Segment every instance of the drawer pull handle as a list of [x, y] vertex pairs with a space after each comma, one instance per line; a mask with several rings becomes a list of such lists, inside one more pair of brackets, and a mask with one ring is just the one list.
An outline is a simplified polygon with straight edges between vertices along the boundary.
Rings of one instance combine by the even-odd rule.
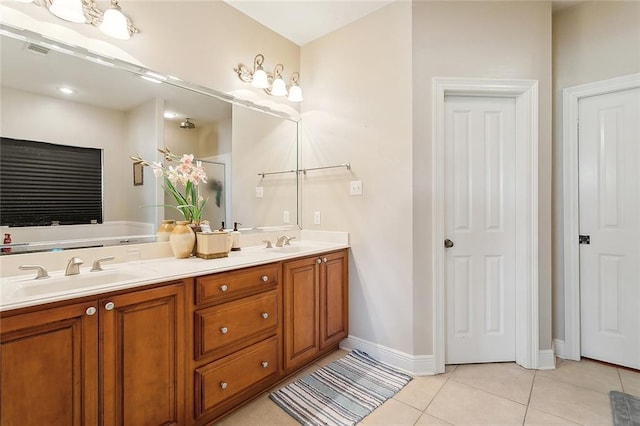
[[322, 259], [323, 263], [327, 263], [327, 261], [328, 261], [326, 257], [325, 257]]
[[263, 361], [262, 360], [261, 365], [263, 368], [267, 368], [269, 365], [270, 364], [266, 361]]
[[114, 309], [115, 305], [113, 302], [107, 302], [104, 306], [104, 308], [108, 311], [110, 311]]
[[220, 286], [220, 290], [223, 292], [226, 292], [228, 290], [228, 286], [225, 284]]
[[227, 334], [228, 332], [228, 328], [226, 327], [222, 327], [220, 330], [222, 334]]
[[267, 312], [263, 312], [261, 315], [263, 319], [268, 319], [269, 315]]
[[94, 315], [97, 311], [95, 307], [92, 306], [86, 309], [86, 313], [89, 317], [90, 316]]
[[228, 384], [225, 382], [221, 382], [220, 384], [220, 388], [224, 390], [225, 389], [227, 388]]
[[263, 282], [267, 282], [269, 279], [267, 275], [263, 275], [265, 276], [261, 276], [263, 277], [261, 278]]
[[317, 264], [320, 264], [322, 262], [320, 258], [319, 257], [316, 261]]

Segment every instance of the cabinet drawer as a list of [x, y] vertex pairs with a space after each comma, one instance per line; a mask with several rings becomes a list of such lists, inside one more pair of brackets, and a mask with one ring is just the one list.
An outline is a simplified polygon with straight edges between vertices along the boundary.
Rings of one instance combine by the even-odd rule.
[[277, 337], [272, 337], [217, 361], [204, 366], [195, 370], [195, 405], [196, 417], [198, 417], [218, 404], [240, 393], [260, 381], [278, 373], [277, 363], [278, 343]]
[[270, 291], [231, 302], [195, 311], [195, 358], [198, 359], [215, 351], [227, 346], [232, 347], [236, 344], [246, 345], [251, 337], [258, 339], [266, 333], [276, 332], [278, 316], [277, 291]]
[[278, 285], [279, 267], [278, 263], [269, 265], [248, 268], [243, 270], [200, 277], [196, 278], [196, 288], [195, 301], [196, 305], [226, 300], [236, 296], [249, 293], [257, 290], [270, 289]]

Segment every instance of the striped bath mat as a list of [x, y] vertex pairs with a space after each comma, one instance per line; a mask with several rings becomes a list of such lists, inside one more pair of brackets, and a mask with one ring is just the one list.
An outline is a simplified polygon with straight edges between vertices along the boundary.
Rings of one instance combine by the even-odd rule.
[[394, 395], [410, 381], [413, 377], [375, 360], [362, 351], [355, 350], [341, 359], [333, 362], [325, 367], [268, 395], [274, 402], [303, 425], [354, 425]]

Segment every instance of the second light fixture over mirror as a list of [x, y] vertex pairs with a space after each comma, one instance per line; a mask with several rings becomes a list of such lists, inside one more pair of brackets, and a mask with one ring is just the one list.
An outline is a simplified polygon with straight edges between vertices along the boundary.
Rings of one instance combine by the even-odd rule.
[[267, 94], [274, 96], [287, 96], [288, 100], [294, 102], [301, 102], [303, 99], [301, 87], [299, 85], [300, 74], [297, 72], [292, 73], [290, 78], [288, 86], [283, 77], [284, 66], [281, 64], [276, 64], [272, 73], [268, 73], [263, 69], [264, 57], [262, 54], [257, 54], [254, 59], [253, 70], [248, 69], [245, 65], [241, 64], [234, 70], [242, 81], [249, 83], [254, 87], [260, 89], [264, 89]]
[[44, 6], [55, 16], [66, 21], [76, 23], [85, 23], [93, 25], [97, 27], [105, 34], [116, 39], [125, 40], [129, 39], [131, 35], [140, 32], [133, 25], [132, 21], [122, 12], [117, 0], [111, 0], [108, 8], [103, 11], [95, 0], [14, 0], [23, 3], [31, 3]]

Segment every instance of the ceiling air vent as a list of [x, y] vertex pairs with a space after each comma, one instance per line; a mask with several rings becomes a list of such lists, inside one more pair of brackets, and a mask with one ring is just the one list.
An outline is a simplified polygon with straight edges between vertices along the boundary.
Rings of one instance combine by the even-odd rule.
[[51, 50], [47, 48], [36, 44], [31, 43], [27, 43], [26, 50], [30, 51], [30, 52], [42, 55], [47, 55], [50, 51]]

